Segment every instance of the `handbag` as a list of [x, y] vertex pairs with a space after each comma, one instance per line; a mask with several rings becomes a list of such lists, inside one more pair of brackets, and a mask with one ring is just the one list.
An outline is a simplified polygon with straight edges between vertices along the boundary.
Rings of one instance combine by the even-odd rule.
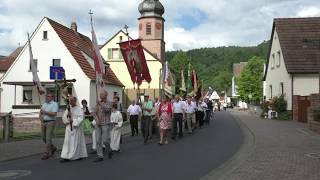
[[87, 119], [84, 119], [83, 123], [83, 127], [84, 133], [85, 134], [87, 135], [92, 134], [93, 128], [91, 122], [90, 123], [89, 119], [85, 118]]

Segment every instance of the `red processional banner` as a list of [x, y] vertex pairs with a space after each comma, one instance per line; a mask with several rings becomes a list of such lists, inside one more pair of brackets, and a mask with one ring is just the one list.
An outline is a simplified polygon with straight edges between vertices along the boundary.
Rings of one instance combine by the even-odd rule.
[[131, 40], [119, 43], [122, 55], [127, 66], [132, 82], [141, 85], [142, 81], [145, 80], [149, 83], [151, 82], [151, 78], [148, 67], [146, 61], [142, 45], [141, 46], [141, 41], [142, 40], [139, 39], [135, 40]]

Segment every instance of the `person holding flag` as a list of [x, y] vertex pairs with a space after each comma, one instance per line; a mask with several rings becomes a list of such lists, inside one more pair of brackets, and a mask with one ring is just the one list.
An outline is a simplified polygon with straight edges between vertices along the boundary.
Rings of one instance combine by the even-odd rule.
[[59, 109], [58, 104], [54, 101], [54, 97], [53, 93], [47, 93], [45, 88], [41, 85], [40, 80], [38, 76], [36, 66], [35, 67], [33, 56], [31, 43], [29, 33], [28, 36], [29, 53], [31, 70], [33, 78], [33, 82], [37, 89], [39, 97], [39, 103], [41, 103], [40, 99], [40, 95], [46, 94], [46, 100], [44, 104], [41, 107], [39, 114], [39, 117], [41, 124], [42, 141], [46, 144], [46, 150], [45, 154], [40, 158], [43, 160], [45, 160], [53, 156], [55, 152], [57, 149], [52, 143], [53, 132], [54, 130], [56, 119], [57, 113]]

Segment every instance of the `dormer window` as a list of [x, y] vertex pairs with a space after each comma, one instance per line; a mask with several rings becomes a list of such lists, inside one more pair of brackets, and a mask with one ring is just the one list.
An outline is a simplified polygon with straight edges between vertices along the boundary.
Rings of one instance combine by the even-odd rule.
[[47, 40], [48, 38], [48, 31], [43, 31], [43, 40]]
[[151, 35], [151, 23], [147, 23], [146, 26], [146, 35]]

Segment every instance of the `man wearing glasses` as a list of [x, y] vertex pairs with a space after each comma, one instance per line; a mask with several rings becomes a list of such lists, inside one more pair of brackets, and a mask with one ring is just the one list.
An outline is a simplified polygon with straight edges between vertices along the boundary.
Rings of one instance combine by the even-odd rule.
[[48, 93], [46, 96], [46, 101], [42, 106], [40, 110], [40, 114], [39, 116], [41, 122], [42, 138], [43, 140], [46, 145], [46, 151], [44, 155], [43, 155], [41, 159], [45, 160], [53, 156], [54, 152], [58, 149], [52, 144], [52, 138], [56, 120], [58, 109], [58, 104], [54, 101], [54, 97], [52, 93]]

